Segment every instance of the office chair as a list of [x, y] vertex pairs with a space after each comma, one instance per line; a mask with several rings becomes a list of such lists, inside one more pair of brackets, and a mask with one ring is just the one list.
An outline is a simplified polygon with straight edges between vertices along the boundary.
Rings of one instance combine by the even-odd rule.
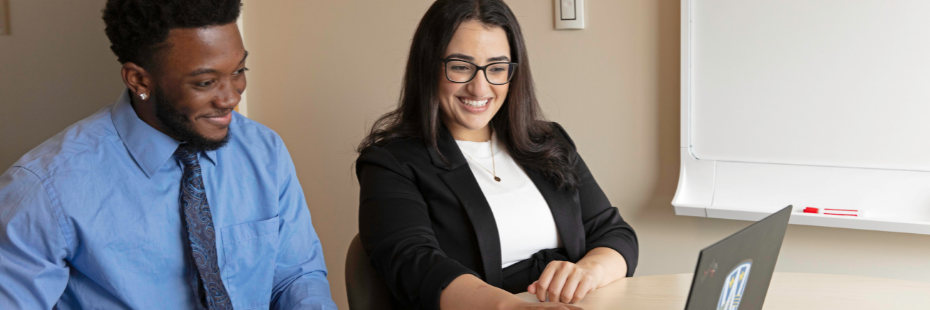
[[348, 250], [345, 265], [345, 280], [349, 305], [350, 310], [373, 310], [378, 309], [389, 310], [393, 310], [391, 294], [383, 279], [374, 268], [369, 261], [369, 256], [365, 251], [362, 246], [359, 236], [357, 234], [352, 241]]

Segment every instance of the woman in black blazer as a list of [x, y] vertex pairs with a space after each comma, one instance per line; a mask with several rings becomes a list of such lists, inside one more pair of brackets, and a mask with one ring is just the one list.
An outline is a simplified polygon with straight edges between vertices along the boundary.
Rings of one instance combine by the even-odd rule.
[[[487, 309], [574, 308], [561, 303], [577, 302], [592, 290], [633, 274], [639, 254], [636, 234], [607, 199], [576, 150], [575, 145], [561, 126], [543, 120], [535, 96], [525, 45], [520, 28], [510, 8], [500, 0], [438, 0], [430, 7], [417, 29], [412, 43], [399, 108], [381, 117], [360, 146], [356, 168], [360, 186], [359, 228], [361, 240], [373, 266], [384, 278], [393, 295], [396, 307], [422, 309]], [[486, 168], [459, 147], [461, 141], [490, 141], [492, 166], [507, 159], [519, 165], [516, 173], [532, 182], [545, 204], [557, 229], [558, 246], [543, 249], [502, 269], [502, 229], [515, 236], [510, 228], [498, 226], [503, 219], [495, 219], [495, 212], [509, 205], [492, 205], [484, 188], [503, 186], [512, 179], [501, 180], [494, 166]], [[550, 300], [554, 303], [525, 303], [512, 294], [525, 291], [536, 294], [540, 301]], [[520, 238], [543, 238], [530, 232]], [[494, 144], [501, 146], [500, 155], [494, 154]]]

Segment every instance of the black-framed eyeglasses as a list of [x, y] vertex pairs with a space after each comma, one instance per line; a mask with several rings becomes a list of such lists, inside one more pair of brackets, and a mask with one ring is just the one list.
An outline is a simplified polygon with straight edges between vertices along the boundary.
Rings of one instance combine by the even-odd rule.
[[489, 83], [495, 85], [503, 85], [509, 83], [513, 76], [516, 69], [517, 63], [509, 62], [495, 62], [482, 67], [468, 61], [457, 59], [443, 59], [445, 75], [450, 82], [457, 83], [468, 83], [475, 77], [478, 71], [483, 71], [486, 78]]

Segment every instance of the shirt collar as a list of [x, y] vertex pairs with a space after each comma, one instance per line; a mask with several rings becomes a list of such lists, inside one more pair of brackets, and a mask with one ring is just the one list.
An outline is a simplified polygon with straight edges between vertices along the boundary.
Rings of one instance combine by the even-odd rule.
[[216, 163], [216, 150], [212, 150], [210, 151], [206, 151], [202, 152], [204, 158], [207, 158], [209, 162], [211, 162], [215, 167]]
[[[111, 116], [117, 132], [130, 154], [149, 179], [152, 177], [167, 160], [171, 158], [179, 146], [180, 142], [157, 130], [140, 119], [132, 107], [130, 99], [130, 93], [127, 89], [112, 108]], [[210, 154], [212, 162], [215, 154]]]

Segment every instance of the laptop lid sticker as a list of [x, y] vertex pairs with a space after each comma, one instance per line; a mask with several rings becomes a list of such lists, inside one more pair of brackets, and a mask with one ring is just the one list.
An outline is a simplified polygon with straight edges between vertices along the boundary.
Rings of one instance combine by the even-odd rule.
[[738, 310], [739, 304], [744, 294], [752, 263], [751, 259], [741, 263], [728, 274], [724, 283], [716, 310]]

